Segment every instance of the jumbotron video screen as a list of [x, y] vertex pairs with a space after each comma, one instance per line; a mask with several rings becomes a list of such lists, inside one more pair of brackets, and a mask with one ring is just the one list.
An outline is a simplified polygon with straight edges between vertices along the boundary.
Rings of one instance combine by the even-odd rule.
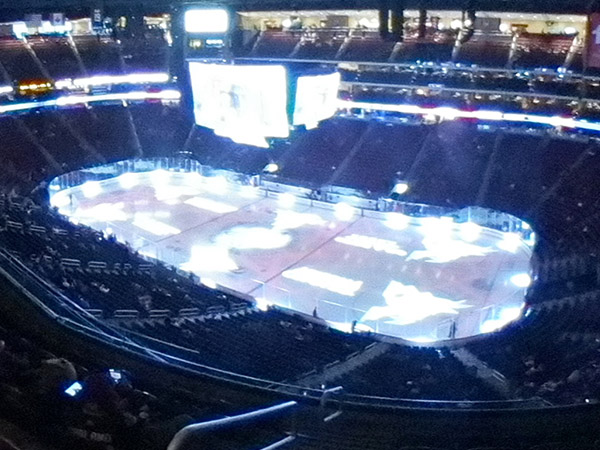
[[[291, 126], [305, 126], [310, 129], [318, 126], [319, 122], [335, 115], [337, 108], [337, 95], [341, 77], [337, 72], [316, 75], [292, 74], [282, 65], [238, 65], [212, 64], [190, 61], [189, 66], [193, 97], [195, 121], [197, 125], [213, 129], [216, 134], [230, 138], [236, 142], [262, 147], [268, 147], [267, 138], [288, 138]], [[294, 84], [292, 78], [297, 78]]]
[[206, 64], [190, 61], [189, 66], [193, 95], [195, 121], [197, 125], [213, 129], [217, 135], [231, 138], [234, 142], [259, 146], [267, 146], [266, 137], [286, 138], [289, 134], [289, 126], [287, 114], [287, 84], [286, 69], [280, 65], [257, 66], [247, 66]]

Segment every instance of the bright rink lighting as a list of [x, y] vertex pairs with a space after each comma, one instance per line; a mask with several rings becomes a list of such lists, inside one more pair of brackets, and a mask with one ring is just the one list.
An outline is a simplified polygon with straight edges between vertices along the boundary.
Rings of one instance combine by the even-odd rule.
[[336, 218], [341, 221], [351, 221], [357, 212], [357, 209], [350, 205], [344, 202], [339, 202], [334, 207], [334, 213]]
[[[585, 129], [593, 131], [600, 131], [600, 123], [557, 116], [552, 116], [532, 114], [525, 114], [505, 113], [501, 111], [475, 110], [464, 111], [456, 109], [451, 111], [455, 118], [459, 118], [474, 119], [486, 121], [501, 121], [525, 123], [533, 123], [558, 127]], [[346, 100], [338, 100], [338, 108], [347, 110], [353, 108], [375, 111], [388, 111], [406, 114], [436, 117], [447, 117], [449, 111], [447, 107], [433, 108], [423, 108], [415, 105], [405, 104], [386, 104], [367, 102], [358, 102]]]
[[165, 89], [157, 92], [135, 91], [121, 93], [82, 95], [70, 95], [62, 96], [56, 99], [44, 100], [33, 102], [12, 103], [8, 104], [0, 105], [0, 114], [19, 111], [23, 111], [36, 108], [75, 105], [81, 105], [98, 102], [119, 101], [131, 101], [154, 100], [177, 101], [181, 99], [181, 93], [173, 89]]
[[134, 187], [138, 184], [139, 180], [139, 178], [138, 174], [133, 172], [128, 172], [130, 173], [125, 173], [121, 175], [118, 177], [119, 183], [119, 184], [122, 188], [126, 190], [130, 189]]
[[242, 198], [249, 199], [258, 198], [261, 193], [260, 189], [258, 187], [250, 185], [245, 185], [240, 187], [239, 192], [239, 193]]
[[532, 281], [530, 276], [526, 273], [521, 273], [519, 274], [513, 275], [510, 279], [511, 283], [520, 288], [526, 288], [530, 286], [531, 282]]
[[203, 179], [201, 175], [197, 172], [187, 172], [183, 174], [184, 182], [187, 185], [193, 187], [198, 187], [203, 181]]
[[63, 190], [51, 196], [50, 203], [52, 206], [60, 209], [69, 206], [71, 203], [71, 199], [68, 190]]
[[184, 202], [185, 204], [204, 210], [220, 214], [230, 213], [239, 210], [235, 206], [220, 202], [210, 199], [199, 197], [192, 197]]
[[169, 82], [170, 77], [168, 73], [162, 72], [157, 72], [155, 73], [135, 73], [126, 75], [118, 76], [113, 76], [112, 84], [161, 84]]
[[283, 230], [300, 228], [304, 226], [324, 226], [327, 222], [320, 216], [314, 213], [303, 213], [290, 210], [278, 210], [276, 218], [273, 225], [274, 228]]
[[283, 208], [293, 208], [296, 202], [296, 198], [293, 194], [287, 193], [283, 193], [278, 195], [278, 204]]
[[256, 306], [259, 310], [264, 312], [268, 311], [270, 307], [274, 304], [263, 297], [258, 297], [254, 299], [255, 301]]
[[169, 184], [164, 184], [162, 185], [154, 185], [155, 192], [155, 196], [156, 200], [170, 204], [169, 201], [172, 200], [176, 200], [175, 204], [179, 203], [179, 198], [183, 196], [190, 195], [196, 195], [201, 191], [197, 188], [185, 185]]
[[463, 241], [471, 243], [476, 241], [480, 237], [482, 230], [481, 226], [473, 222], [467, 222], [460, 225], [460, 237]]
[[480, 333], [489, 333], [500, 329], [519, 318], [522, 312], [522, 307], [511, 307], [509, 308], [505, 308], [501, 310], [499, 319], [491, 319], [483, 322], [480, 326]]
[[282, 273], [282, 277], [290, 279], [346, 296], [353, 297], [359, 291], [363, 284], [362, 281], [355, 280], [307, 267], [302, 267], [294, 269], [288, 270]]
[[4, 112], [30, 109], [35, 107], [52, 106], [62, 106], [84, 104], [96, 102], [115, 101], [137, 101], [153, 99], [158, 100], [179, 100], [181, 97], [181, 93], [173, 89], [165, 89], [157, 92], [135, 91], [120, 93], [85, 95], [69, 95], [60, 97], [56, 99], [39, 102], [30, 102], [22, 104], [18, 104], [4, 105], [0, 106], [0, 113]]
[[260, 227], [253, 227], [237, 226], [218, 235], [215, 240], [216, 245], [226, 248], [234, 248], [239, 250], [262, 249], [273, 249], [286, 247], [292, 241], [289, 235], [273, 229]]
[[514, 233], [505, 233], [503, 239], [497, 244], [498, 248], [503, 250], [515, 254], [521, 245], [521, 239], [519, 235]]
[[426, 237], [421, 241], [426, 250], [416, 250], [412, 252], [406, 260], [408, 261], [415, 260], [423, 260], [430, 263], [434, 263], [443, 264], [463, 258], [476, 256], [481, 257], [493, 252], [494, 250], [490, 248], [464, 242], [460, 240], [454, 240], [450, 235], [437, 235], [433, 234]]
[[170, 183], [171, 173], [162, 169], [158, 169], [149, 173], [150, 178], [153, 185], [161, 187]]
[[147, 247], [145, 248], [140, 248], [138, 251], [139, 254], [146, 257], [150, 258], [157, 259], [157, 252], [155, 247]]
[[68, 88], [66, 89], [87, 88], [97, 86], [106, 86], [128, 84], [163, 84], [168, 82], [170, 78], [168, 73], [160, 72], [153, 73], [137, 73], [121, 75], [101, 75], [84, 78], [70, 79], [64, 79], [58, 80], [55, 84], [58, 89]]
[[133, 225], [154, 235], [160, 236], [175, 235], [179, 234], [182, 231], [170, 225], [164, 223], [155, 219], [144, 214], [136, 214], [133, 223]]
[[167, 219], [171, 217], [171, 213], [168, 211], [157, 211], [153, 213], [153, 216], [156, 218], [163, 219]]
[[[154, 100], [177, 101], [181, 100], [181, 93], [174, 89], [164, 89], [157, 92], [136, 91], [119, 93], [84, 95], [67, 95], [54, 99], [32, 102], [15, 103], [0, 105], [0, 114], [17, 111], [23, 111], [36, 108], [82, 104], [111, 101], [131, 101]], [[542, 115], [505, 113], [501, 111], [478, 110], [472, 111], [453, 110], [456, 117], [486, 121], [501, 121], [539, 124], [600, 132], [600, 123], [557, 116], [546, 116]], [[378, 111], [390, 111], [414, 115], [442, 116], [449, 111], [443, 109], [438, 113], [436, 108], [422, 108], [416, 105], [404, 104], [396, 105], [338, 100], [338, 108], [344, 110], [355, 108]], [[263, 137], [260, 142], [255, 142], [260, 146], [269, 147]], [[275, 137], [287, 137], [279, 135]]]
[[383, 222], [385, 226], [393, 230], [399, 231], [407, 228], [410, 222], [410, 217], [400, 213], [388, 213], [386, 216], [386, 220]]
[[93, 198], [99, 195], [102, 191], [102, 187], [99, 181], [89, 181], [81, 185], [80, 188], [83, 194], [86, 198]]
[[218, 246], [192, 246], [190, 260], [180, 265], [180, 269], [202, 275], [203, 272], [218, 272], [225, 273], [237, 270], [238, 266], [229, 254], [229, 249]]
[[425, 217], [420, 220], [420, 231], [423, 235], [428, 236], [434, 236], [438, 238], [449, 236], [454, 228], [454, 224], [452, 218], [448, 217]]
[[[520, 234], [491, 231], [475, 222], [459, 223], [448, 217], [411, 217], [399, 212], [361, 212], [355, 199], [344, 197], [339, 205], [308, 202], [290, 192], [272, 193], [256, 186], [229, 181], [229, 176], [205, 177], [198, 173], [164, 169], [153, 172], [153, 168], [140, 166], [136, 169], [149, 171], [122, 174], [109, 183], [94, 182], [103, 192], [94, 200], [85, 200], [82, 187], [51, 192], [52, 204], [63, 204], [70, 218], [108, 233], [113, 227], [120, 241], [127, 241], [138, 251], [199, 275], [207, 276], [232, 289], [257, 295], [279, 305], [309, 313], [317, 301], [320, 317], [329, 321], [350, 323], [353, 319], [368, 320], [366, 324], [379, 330], [408, 339], [423, 337], [437, 338], [440, 324], [458, 316], [461, 337], [502, 326], [510, 311], [500, 314], [504, 307], [517, 305], [530, 280], [528, 275], [529, 251]], [[485, 315], [479, 311], [486, 299], [477, 297], [477, 304], [473, 303], [471, 283], [477, 280], [477, 286], [493, 289], [491, 306], [494, 314]], [[178, 198], [181, 206], [171, 208], [155, 198], [159, 192]], [[354, 220], [344, 223], [334, 217], [335, 208], [351, 210]], [[513, 254], [502, 251], [497, 244], [506, 241], [515, 243], [519, 249]], [[208, 186], [216, 180], [214, 185], [227, 188], [224, 197], [209, 193]], [[59, 178], [51, 184], [62, 187], [68, 179]], [[449, 267], [432, 267], [430, 263], [449, 263]], [[281, 208], [287, 197], [294, 208]], [[242, 200], [243, 196], [256, 196], [256, 200]], [[276, 293], [282, 289], [292, 289], [296, 292]], [[476, 210], [473, 218], [485, 217]], [[455, 265], [452, 261], [471, 256]], [[124, 189], [135, 184], [133, 191]], [[232, 210], [232, 215], [219, 215]], [[438, 286], [451, 286], [440, 291]], [[402, 326], [412, 323], [410, 330]], [[485, 318], [495, 321], [484, 324]], [[490, 259], [484, 256], [494, 252]]]
[[215, 176], [213, 177], [204, 177], [203, 179], [205, 188], [210, 192], [217, 195], [224, 195], [228, 192], [229, 184], [227, 180], [224, 176]]
[[360, 320], [361, 322], [387, 319], [386, 323], [401, 325], [407, 325], [419, 322], [429, 317], [441, 314], [445, 314], [458, 315], [460, 309], [471, 308], [473, 305], [466, 304], [466, 300], [455, 301], [450, 299], [436, 296], [429, 292], [421, 292], [416, 286], [410, 285], [406, 285], [393, 279], [382, 294], [386, 302], [386, 306], [374, 306], [369, 309]]
[[372, 250], [377, 252], [381, 252], [392, 255], [401, 256], [405, 256], [409, 253], [399, 247], [397, 242], [374, 237], [355, 234], [345, 236], [337, 236], [334, 240], [339, 243], [368, 250]]
[[120, 221], [126, 221], [129, 217], [123, 210], [125, 205], [122, 201], [117, 203], [101, 203], [87, 209], [82, 209], [78, 208], [73, 215], [81, 221], [86, 222], [87, 220], [91, 220], [95, 222]]
[[[352, 333], [352, 323], [348, 322], [338, 322], [334, 321], [326, 320], [327, 324], [332, 328], [347, 333]], [[356, 323], [354, 330], [356, 332], [363, 332], [368, 333], [366, 332], [372, 333], [377, 331], [370, 326], [360, 323]]]
[[205, 277], [204, 277], [201, 279], [201, 283], [205, 286], [211, 289], [215, 289], [217, 288], [217, 284], [213, 279]]
[[426, 336], [419, 336], [415, 337], [407, 338], [408, 341], [419, 343], [429, 343], [437, 341], [434, 338]]

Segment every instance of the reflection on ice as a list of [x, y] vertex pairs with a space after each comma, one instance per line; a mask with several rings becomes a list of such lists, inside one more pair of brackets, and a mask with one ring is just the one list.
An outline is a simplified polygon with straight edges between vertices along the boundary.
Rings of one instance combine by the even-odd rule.
[[143, 255], [161, 258], [168, 263], [197, 274], [204, 284], [224, 286], [251, 295], [258, 295], [257, 306], [262, 309], [274, 304], [310, 314], [317, 305], [319, 316], [336, 328], [346, 331], [367, 329], [424, 342], [449, 336], [448, 327], [455, 327], [457, 338], [496, 329], [519, 315], [521, 311], [512, 308], [522, 303], [524, 293], [531, 282], [528, 265], [534, 233], [520, 233], [512, 230], [529, 229], [526, 224], [480, 208], [456, 211], [439, 217], [441, 211], [420, 205], [418, 214], [411, 208], [396, 208], [402, 212], [376, 211], [358, 208], [363, 204], [355, 198], [340, 196], [338, 203], [325, 205], [293, 194], [291, 188], [279, 194], [253, 184], [239, 185], [222, 176], [204, 176], [197, 172], [186, 173], [177, 169], [121, 174], [114, 179], [88, 182], [61, 190], [71, 182], [67, 177], [51, 185], [51, 202], [74, 223], [86, 223], [129, 244]]
[[314, 213], [303, 213], [290, 210], [278, 210], [276, 218], [273, 225], [274, 228], [285, 229], [294, 229], [309, 225], [316, 226], [323, 226], [327, 222], [318, 215]]
[[182, 231], [177, 228], [157, 220], [153, 218], [147, 214], [137, 213], [134, 218], [133, 225], [145, 231], [154, 235], [159, 236], [175, 235], [180, 233]]
[[86, 209], [81, 208], [77, 208], [73, 215], [75, 217], [80, 221], [93, 221], [106, 222], [125, 221], [130, 217], [123, 210], [125, 205], [122, 201], [117, 203], [102, 203]]
[[406, 325], [415, 323], [432, 316], [440, 314], [448, 314], [457, 315], [460, 309], [470, 308], [472, 305], [465, 304], [466, 300], [454, 301], [450, 299], [435, 296], [429, 292], [421, 292], [414, 286], [408, 285], [392, 280], [383, 293], [387, 306], [375, 306], [370, 308], [362, 317], [361, 322], [368, 321], [376, 321], [385, 318], [390, 319], [387, 323], [398, 325]]
[[285, 247], [290, 243], [291, 238], [288, 234], [272, 229], [260, 227], [250, 227], [241, 226], [232, 228], [221, 233], [215, 238], [215, 245], [224, 248], [233, 248], [241, 250], [256, 249], [272, 249]]
[[334, 238], [335, 242], [360, 248], [371, 250], [378, 252], [383, 252], [387, 254], [399, 256], [405, 256], [409, 253], [399, 247], [397, 242], [380, 238], [355, 234], [345, 236], [341, 236]]
[[202, 272], [229, 272], [237, 270], [238, 267], [234, 260], [229, 256], [229, 249], [218, 246], [192, 246], [190, 260], [180, 265], [181, 269], [198, 274]]
[[407, 261], [414, 260], [422, 260], [433, 263], [447, 263], [462, 258], [472, 256], [484, 256], [495, 251], [490, 248], [467, 243], [460, 240], [456, 240], [449, 236], [429, 236], [424, 238], [422, 242], [426, 250], [415, 250], [408, 256]]
[[307, 267], [302, 267], [294, 269], [288, 270], [282, 273], [283, 277], [304, 283], [346, 296], [353, 297], [362, 286], [364, 282], [347, 278], [337, 275]]

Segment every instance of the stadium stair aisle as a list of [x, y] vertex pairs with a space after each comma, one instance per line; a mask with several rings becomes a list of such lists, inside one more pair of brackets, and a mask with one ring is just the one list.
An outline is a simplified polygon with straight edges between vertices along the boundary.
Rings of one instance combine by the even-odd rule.
[[295, 383], [301, 386], [314, 387], [318, 387], [322, 385], [330, 386], [332, 381], [340, 378], [359, 367], [366, 365], [372, 360], [385, 353], [389, 350], [390, 344], [380, 342], [371, 344], [361, 351], [350, 355], [343, 361], [336, 361], [324, 367], [322, 372], [306, 376], [295, 381]]
[[462, 347], [451, 351], [454, 356], [467, 367], [474, 367], [477, 369], [476, 376], [497, 392], [501, 394], [503, 398], [509, 399], [511, 391], [509, 383], [505, 376], [490, 367], [465, 348]]

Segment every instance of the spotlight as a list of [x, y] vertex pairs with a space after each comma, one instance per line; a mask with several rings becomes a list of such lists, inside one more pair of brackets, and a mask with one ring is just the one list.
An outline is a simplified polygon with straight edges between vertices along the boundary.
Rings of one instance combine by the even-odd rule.
[[407, 183], [405, 182], [397, 182], [394, 186], [391, 193], [392, 198], [394, 198], [393, 195], [397, 196], [405, 194], [408, 191], [409, 187]]
[[275, 173], [279, 171], [279, 166], [275, 163], [269, 163], [264, 167], [263, 172], [271, 174]]

